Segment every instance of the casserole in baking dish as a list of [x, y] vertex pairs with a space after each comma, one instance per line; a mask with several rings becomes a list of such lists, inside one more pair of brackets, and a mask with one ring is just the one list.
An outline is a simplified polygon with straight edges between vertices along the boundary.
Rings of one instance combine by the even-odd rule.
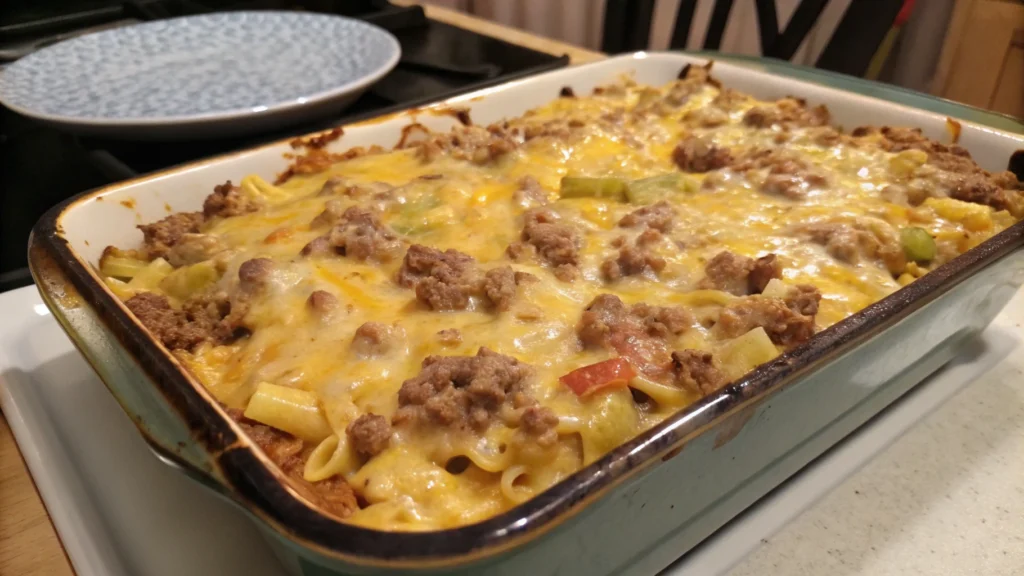
[[[422, 125], [442, 126], [449, 117], [432, 111], [332, 133], [298, 143], [288, 170], [276, 159], [283, 148], [263, 149], [90, 195], [41, 225], [32, 254], [48, 303], [66, 273], [110, 331], [156, 385], [128, 387], [109, 371], [131, 365], [81, 346], [130, 412], [163, 403], [166, 428], [150, 439], [295, 541], [319, 564], [462, 565], [514, 571], [557, 556], [552, 547], [579, 518], [526, 547], [512, 547], [578, 512], [600, 517], [624, 505], [618, 496], [581, 508], [610, 487], [646, 502], [618, 510], [641, 521], [627, 538], [611, 527], [597, 531], [591, 566], [610, 572], [674, 534], [694, 543], [694, 519], [713, 525], [700, 510], [774, 480], [751, 481], [770, 469], [780, 479], [947, 359], [956, 340], [992, 317], [1018, 282], [1021, 202], [1014, 175], [980, 169], [958, 145], [940, 143], [908, 129], [835, 131], [825, 110], [792, 98], [760, 102], [727, 88], [758, 76], [718, 64], [725, 89], [699, 65], [671, 83], [686, 57], [658, 55], [569, 71], [560, 98], [519, 119], [497, 121], [556, 95], [511, 100], [531, 82], [559, 83], [551, 74], [458, 103], [461, 123], [489, 123], [431, 135]], [[86, 201], [93, 216], [131, 211], [143, 224], [144, 242], [132, 241], [131, 229], [87, 230]], [[880, 112], [865, 121], [890, 124], [878, 103], [814, 88], [841, 118], [858, 105]], [[965, 143], [980, 138], [983, 164], [1015, 142], [950, 122]], [[831, 388], [832, 396], [812, 413], [777, 428], [778, 407], [790, 415]], [[919, 114], [931, 137], [948, 137], [946, 121]], [[186, 188], [210, 177], [219, 185], [209, 197]], [[626, 488], [623, 480], [687, 446]], [[671, 492], [669, 467], [689, 490]], [[400, 144], [396, 151], [370, 149], [390, 137]], [[851, 388], [819, 382], [845, 373]], [[864, 375], [843, 372], [857, 353]], [[614, 75], [635, 67], [638, 84]], [[646, 519], [646, 503], [669, 509]], [[778, 96], [751, 86], [762, 100]]]

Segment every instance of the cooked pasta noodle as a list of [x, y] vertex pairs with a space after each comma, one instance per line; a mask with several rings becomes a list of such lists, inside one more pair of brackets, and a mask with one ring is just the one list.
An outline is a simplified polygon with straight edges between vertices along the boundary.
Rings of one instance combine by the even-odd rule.
[[157, 258], [150, 262], [144, 268], [137, 270], [128, 283], [129, 287], [136, 290], [153, 290], [157, 289], [164, 278], [174, 270], [167, 261], [161, 258]]
[[474, 465], [483, 470], [489, 472], [500, 472], [507, 469], [512, 461], [512, 455], [509, 453], [493, 453], [482, 451], [478, 449], [468, 449], [464, 454], [460, 454], [470, 460]]
[[667, 406], [673, 406], [688, 403], [700, 397], [694, 392], [674, 386], [659, 383], [641, 376], [637, 376], [630, 380], [630, 387], [645, 394], [653, 400], [656, 404]]
[[287, 432], [295, 436], [311, 442], [319, 442], [331, 435], [331, 430], [319, 407], [316, 395], [307, 391], [263, 382], [258, 385], [247, 406], [244, 415], [248, 418]]
[[331, 434], [317, 445], [310, 454], [304, 466], [303, 478], [310, 482], [318, 482], [339, 475], [344, 476], [358, 468], [358, 462], [350, 447], [346, 436], [340, 436], [336, 434]]
[[258, 176], [254, 175], [247, 175], [241, 179], [240, 188], [250, 197], [256, 199], [262, 199], [272, 202], [283, 201], [292, 197], [291, 193], [267, 182]]
[[530, 496], [529, 492], [522, 487], [516, 486], [516, 482], [523, 480], [528, 472], [528, 468], [523, 465], [517, 465], [504, 470], [501, 475], [500, 485], [503, 496], [511, 502], [515, 503], [519, 503], [527, 500]]

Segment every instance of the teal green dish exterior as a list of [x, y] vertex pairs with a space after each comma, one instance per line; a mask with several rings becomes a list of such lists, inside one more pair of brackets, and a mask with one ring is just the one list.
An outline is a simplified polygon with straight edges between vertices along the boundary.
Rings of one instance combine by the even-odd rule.
[[280, 477], [207, 395], [191, 386], [174, 359], [156, 346], [74, 255], [59, 231], [58, 216], [75, 203], [70, 200], [44, 217], [30, 239], [30, 264], [44, 301], [159, 456], [228, 499], [255, 520], [285, 566], [300, 576], [473, 574], [504, 575], [649, 575], [657, 573], [954, 357], [960, 345], [986, 326], [1024, 283], [1024, 222], [1016, 225], [892, 295], [818, 334], [809, 342], [764, 365], [714, 397], [708, 397], [634, 439], [539, 496], [499, 516], [472, 526], [421, 534], [386, 533], [346, 525], [320, 513], [285, 488]]

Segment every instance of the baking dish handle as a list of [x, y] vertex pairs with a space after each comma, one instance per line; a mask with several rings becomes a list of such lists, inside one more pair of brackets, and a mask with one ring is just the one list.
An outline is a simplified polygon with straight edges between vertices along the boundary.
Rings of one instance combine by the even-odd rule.
[[182, 417], [174, 411], [172, 405], [110, 328], [100, 312], [83, 295], [63, 273], [51, 254], [35, 242], [33, 237], [30, 241], [30, 267], [42, 299], [71, 341], [88, 362], [160, 460], [182, 470], [194, 479], [222, 494], [228, 493], [227, 484], [212, 454], [196, 437]]
[[225, 497], [229, 500], [232, 500], [230, 491], [225, 489], [225, 484], [214, 477], [214, 475], [207, 471], [190, 462], [184, 462], [161, 446], [153, 442], [146, 438], [147, 444], [153, 455], [163, 464], [178, 471], [204, 486]]

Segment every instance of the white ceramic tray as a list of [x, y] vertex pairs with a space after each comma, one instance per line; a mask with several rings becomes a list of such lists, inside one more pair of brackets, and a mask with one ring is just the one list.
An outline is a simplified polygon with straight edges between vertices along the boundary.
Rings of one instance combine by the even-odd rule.
[[[241, 512], [176, 471], [165, 467], [153, 456], [133, 426], [61, 330], [32, 286], [0, 295], [0, 405], [78, 576], [195, 576], [235, 574], [284, 576], [283, 570], [253, 526]], [[921, 384], [895, 404], [663, 572], [662, 576], [709, 576], [726, 573], [785, 524], [838, 485], [917, 422], [987, 370], [1024, 357], [1024, 346], [1015, 334], [1024, 318], [1024, 296], [1021, 292], [992, 325], [958, 359]], [[830, 536], [797, 522], [802, 532], [767, 546], [736, 569], [741, 574], [776, 573], [780, 557], [799, 567], [801, 558], [785, 547], [810, 539], [826, 547]], [[1006, 511], [1024, 509], [1024, 499], [1000, 507]], [[990, 524], [1009, 538], [999, 523]], [[807, 565], [805, 573], [822, 573]], [[912, 489], [899, 497], [914, 498]], [[1000, 533], [983, 536], [989, 542]]]

